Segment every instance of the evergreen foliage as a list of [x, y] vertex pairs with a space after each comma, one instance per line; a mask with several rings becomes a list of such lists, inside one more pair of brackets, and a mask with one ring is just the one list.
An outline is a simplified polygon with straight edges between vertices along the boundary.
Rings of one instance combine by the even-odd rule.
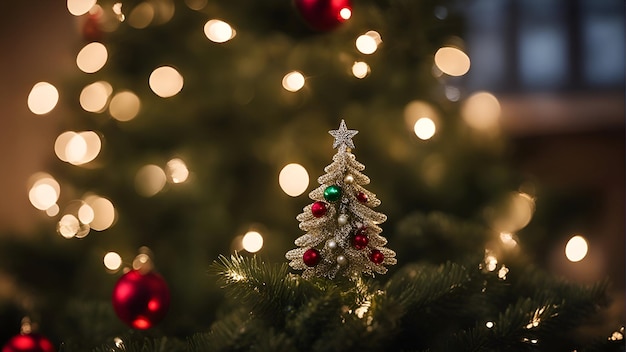
[[[17, 333], [22, 315], [30, 315], [63, 352], [300, 351], [623, 351], [623, 339], [609, 340], [610, 331], [587, 330], [602, 319], [601, 311], [609, 304], [607, 281], [584, 287], [559, 280], [533, 264], [532, 249], [521, 245], [518, 253], [503, 252], [492, 269], [485, 260], [485, 248], [494, 238], [493, 219], [498, 216], [500, 200], [519, 190], [524, 179], [511, 164], [509, 143], [502, 134], [484, 135], [461, 122], [459, 101], [446, 98], [445, 87], [458, 89], [461, 98], [467, 97], [460, 78], [433, 75], [433, 53], [462, 34], [463, 20], [459, 2], [432, 0], [353, 0], [354, 17], [332, 33], [312, 32], [299, 18], [291, 2], [284, 0], [208, 1], [203, 9], [193, 11], [187, 4], [195, 1], [127, 0], [121, 9], [128, 15], [142, 3], [174, 4], [173, 18], [138, 29], [116, 19], [117, 30], [102, 34], [109, 56], [105, 67], [94, 74], [68, 77], [63, 95], [71, 113], [63, 117], [63, 130], [94, 130], [103, 138], [103, 149], [95, 161], [81, 167], [54, 160], [49, 168], [61, 184], [61, 216], [65, 205], [93, 192], [112, 200], [118, 215], [116, 224], [102, 233], [91, 232], [86, 238], [68, 240], [54, 234], [55, 221], [46, 221], [26, 241], [15, 234], [3, 235], [0, 251], [1, 278], [10, 283], [9, 294], [0, 296], [0, 324], [4, 340]], [[368, 173], [376, 182], [371, 189], [385, 201], [380, 211], [387, 215], [384, 232], [399, 261], [383, 276], [352, 281], [344, 277], [305, 279], [291, 271], [283, 256], [298, 235], [294, 217], [302, 208], [302, 200], [285, 197], [275, 181], [279, 171], [287, 162], [299, 161], [307, 170], [316, 170], [329, 158], [327, 133], [342, 117], [359, 132], [359, 159], [368, 165]], [[127, 263], [139, 246], [149, 246], [155, 254], [154, 263], [171, 288], [172, 304], [166, 319], [150, 331], [132, 331], [118, 320], [112, 309], [110, 293], [117, 277], [102, 268], [102, 255], [111, 249], [120, 253]], [[84, 85], [100, 80], [109, 82], [114, 92], [132, 90], [141, 100], [140, 114], [132, 121], [114, 121], [107, 112], [85, 112], [76, 101]], [[135, 190], [136, 171], [148, 164], [164, 166], [173, 156], [184, 159], [192, 173], [189, 182], [168, 185], [153, 197], [144, 197]], [[186, 81], [180, 94], [166, 99], [157, 97], [147, 85], [149, 74], [161, 64], [176, 67]], [[437, 122], [438, 134], [425, 144], [415, 138], [407, 111], [415, 101], [429, 105]], [[258, 223], [265, 231], [263, 258], [236, 253], [228, 258], [220, 254], [233, 252], [233, 239]], [[237, 36], [226, 44], [209, 43], [201, 29], [211, 17], [226, 20], [236, 28]], [[364, 56], [354, 49], [354, 39], [372, 28], [382, 33], [383, 43], [376, 55]], [[307, 87], [295, 95], [282, 89], [280, 79], [289, 71], [298, 69], [307, 75]], [[348, 72], [356, 60], [366, 60], [372, 71], [361, 81]], [[547, 243], [556, 239], [528, 231], [523, 233], [526, 243]], [[116, 0], [102, 0], [98, 2], [110, 17]], [[446, 7], [447, 18], [434, 17], [435, 10]], [[569, 215], [564, 209], [558, 216], [565, 222]]]

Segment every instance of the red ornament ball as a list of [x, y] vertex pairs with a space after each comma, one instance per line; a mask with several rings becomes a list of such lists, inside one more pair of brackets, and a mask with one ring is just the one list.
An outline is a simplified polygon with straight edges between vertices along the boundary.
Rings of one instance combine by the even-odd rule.
[[321, 256], [318, 250], [314, 248], [309, 248], [303, 255], [303, 261], [307, 266], [311, 267], [316, 266], [319, 262], [321, 258]]
[[313, 216], [318, 218], [323, 216], [325, 215], [327, 211], [327, 204], [321, 201], [317, 201], [312, 204], [311, 209]]
[[316, 30], [323, 31], [327, 31], [335, 28], [346, 20], [350, 18], [352, 7], [349, 0], [295, 0], [295, 4], [301, 16], [310, 27]]
[[371, 253], [370, 255], [370, 259], [373, 263], [377, 264], [381, 264], [384, 260], [384, 254], [378, 250], [374, 249]]
[[120, 319], [127, 324], [136, 329], [147, 329], [152, 327], [163, 319], [169, 307], [170, 301], [170, 291], [163, 277], [154, 272], [149, 272], [144, 274], [137, 270], [131, 270], [122, 276], [115, 285], [112, 296], [112, 302], [114, 310]]
[[356, 196], [357, 200], [362, 203], [367, 203], [369, 199], [367, 195], [363, 192], [358, 192]]
[[355, 234], [355, 235], [352, 239], [352, 243], [354, 248], [358, 250], [361, 250], [367, 247], [369, 240], [367, 236], [364, 231], [360, 231], [361, 229]]
[[34, 333], [29, 334], [23, 334], [17, 335], [11, 338], [2, 348], [2, 352], [55, 352], [55, 349], [52, 343], [45, 337], [41, 335]]

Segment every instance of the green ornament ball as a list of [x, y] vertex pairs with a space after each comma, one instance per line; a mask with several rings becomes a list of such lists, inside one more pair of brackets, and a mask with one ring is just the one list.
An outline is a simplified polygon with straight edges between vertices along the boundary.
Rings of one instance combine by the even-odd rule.
[[335, 202], [341, 198], [341, 188], [336, 185], [332, 185], [327, 187], [324, 191], [324, 197], [327, 201], [331, 202]]

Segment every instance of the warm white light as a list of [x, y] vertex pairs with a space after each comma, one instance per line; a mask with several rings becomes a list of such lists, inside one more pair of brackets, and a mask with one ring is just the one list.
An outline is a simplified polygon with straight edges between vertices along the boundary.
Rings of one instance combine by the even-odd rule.
[[122, 259], [120, 255], [118, 253], [114, 252], [110, 252], [106, 253], [103, 259], [104, 266], [109, 270], [111, 271], [115, 271], [119, 269], [121, 267], [122, 263]]
[[60, 184], [50, 175], [43, 172], [33, 174], [28, 180], [29, 188], [29, 200], [34, 207], [40, 210], [47, 210], [55, 206], [60, 194]]
[[95, 214], [93, 208], [89, 205], [85, 203], [83, 204], [82, 204], [78, 210], [78, 218], [82, 224], [89, 224], [94, 220]]
[[509, 249], [513, 248], [517, 246], [517, 242], [513, 235], [513, 234], [507, 232], [503, 232], [501, 233], [500, 234], [500, 239], [503, 245]]
[[352, 12], [350, 8], [345, 7], [340, 10], [339, 15], [343, 20], [347, 20], [351, 18]]
[[45, 210], [46, 213], [49, 217], [53, 217], [57, 215], [60, 211], [58, 204], [55, 204]]
[[173, 96], [179, 93], [183, 87], [184, 82], [183, 77], [175, 68], [168, 66], [163, 66], [154, 70], [150, 76], [149, 81], [149, 85], [153, 92], [159, 96], [165, 98]]
[[249, 252], [254, 253], [259, 251], [263, 246], [263, 238], [261, 234], [255, 231], [249, 231], [243, 236], [242, 243], [244, 249]]
[[373, 54], [377, 49], [380, 42], [380, 36], [377, 32], [371, 31], [363, 35], [360, 35], [356, 40], [356, 47], [358, 51], [364, 54]]
[[75, 216], [70, 214], [65, 214], [59, 221], [57, 225], [57, 230], [60, 235], [67, 239], [72, 238], [76, 236], [80, 229], [80, 225], [79, 221]]
[[[146, 270], [153, 266], [150, 257], [147, 253], [139, 253], [134, 259], [132, 265], [133, 269], [138, 270]], [[148, 248], [146, 247], [141, 247], [144, 248]]]
[[416, 123], [419, 119], [423, 117], [427, 117], [434, 121], [438, 118], [438, 114], [435, 109], [432, 105], [424, 101], [419, 100], [415, 100], [410, 102], [405, 106], [404, 111], [404, 116], [405, 122], [408, 128], [413, 129]]
[[68, 162], [69, 160], [66, 153], [68, 144], [78, 133], [71, 131], [66, 131], [59, 135], [55, 141], [54, 149], [56, 154], [59, 159], [63, 161]]
[[59, 195], [59, 190], [60, 188], [58, 184], [55, 179], [49, 178], [42, 178], [33, 185], [29, 191], [29, 199], [32, 205], [36, 208], [40, 210], [46, 210], [55, 205], [58, 199]]
[[136, 117], [139, 112], [141, 104], [138, 96], [133, 93], [129, 91], [121, 91], [113, 96], [110, 102], [109, 107], [109, 112], [111, 116], [115, 119], [119, 121], [127, 121], [131, 120]]
[[66, 147], [65, 154], [69, 162], [73, 164], [79, 164], [86, 154], [87, 150], [87, 143], [85, 139], [79, 134], [75, 134], [69, 141]]
[[164, 171], [159, 166], [150, 164], [142, 167], [137, 173], [135, 179], [135, 186], [138, 193], [143, 196], [147, 197], [151, 197], [157, 194], [162, 190], [166, 183], [166, 175]]
[[580, 261], [586, 257], [588, 250], [588, 245], [586, 240], [581, 235], [576, 235], [571, 238], [567, 243], [565, 249], [566, 258], [572, 262], [576, 262]]
[[79, 101], [81, 106], [85, 111], [92, 112], [101, 112], [105, 109], [108, 99], [112, 92], [112, 86], [107, 82], [103, 81], [99, 81], [88, 85], [84, 87], [80, 94]]
[[181, 183], [186, 181], [189, 175], [189, 171], [184, 161], [178, 158], [174, 158], [167, 162], [166, 166], [168, 179], [173, 183]]
[[489, 321], [487, 322], [486, 322], [485, 326], [490, 329], [494, 327], [495, 324], [493, 323], [495, 322]]
[[489, 271], [495, 271], [497, 267], [498, 262], [497, 258], [493, 253], [491, 250], [486, 250], [485, 253], [485, 261], [484, 259], [485, 264], [485, 268]]
[[492, 226], [497, 232], [513, 233], [527, 226], [531, 220], [535, 210], [535, 201], [533, 197], [526, 193], [522, 192], [512, 192], [502, 205], [497, 214], [493, 219]]
[[122, 10], [122, 6], [124, 5], [120, 2], [116, 2], [118, 3], [113, 4], [112, 8], [113, 12], [117, 17], [117, 19], [121, 22], [123, 22], [125, 20], [125, 16]]
[[51, 84], [47, 82], [38, 82], [33, 87], [29, 93], [27, 103], [30, 111], [38, 115], [43, 115], [52, 111], [58, 102], [59, 98], [58, 90]]
[[68, 10], [72, 15], [76, 16], [80, 16], [86, 13], [96, 4], [96, 0], [67, 0], [67, 6]]
[[489, 130], [497, 127], [498, 122], [501, 112], [501, 108], [497, 98], [488, 92], [478, 92], [471, 95], [468, 99], [464, 101], [461, 110], [461, 114], [464, 120], [469, 126], [478, 130]]
[[426, 117], [422, 117], [415, 122], [414, 127], [414, 131], [417, 137], [423, 140], [427, 140], [433, 137], [436, 131], [436, 125], [432, 119]]
[[96, 42], [92, 42], [83, 47], [78, 54], [76, 61], [78, 68], [82, 71], [86, 73], [92, 73], [96, 72], [102, 68], [105, 64], [108, 57], [108, 53], [106, 48], [103, 44]]
[[66, 132], [59, 136], [55, 142], [55, 152], [60, 159], [75, 165], [81, 165], [89, 162], [95, 159], [101, 150], [101, 141], [98, 135], [92, 131], [85, 131], [80, 133]]
[[287, 165], [280, 171], [279, 176], [279, 184], [281, 188], [284, 192], [290, 196], [295, 197], [300, 195], [305, 192], [308, 187], [309, 183], [309, 175], [304, 167], [296, 163], [292, 163]]
[[355, 62], [352, 67], [352, 72], [355, 77], [361, 79], [366, 77], [370, 72], [370, 67], [367, 63], [363, 62]]
[[102, 231], [107, 229], [111, 227], [115, 221], [116, 213], [113, 205], [110, 200], [96, 195], [92, 195], [85, 198], [84, 202], [92, 208], [94, 215], [93, 220], [88, 224], [92, 229], [98, 231]]
[[215, 19], [207, 21], [204, 27], [204, 32], [207, 38], [212, 41], [218, 43], [223, 43], [233, 38], [236, 34], [233, 28], [227, 23], [223, 21]]
[[128, 22], [130, 26], [135, 28], [140, 29], [147, 27], [153, 20], [155, 16], [155, 10], [153, 6], [148, 2], [142, 2], [133, 8], [128, 17]]
[[436, 52], [434, 60], [435, 60], [435, 64], [439, 70], [451, 76], [461, 76], [467, 73], [470, 68], [470, 58], [462, 51], [453, 47], [442, 47]]
[[305, 77], [300, 72], [296, 71], [292, 71], [283, 77], [282, 84], [283, 88], [291, 92], [295, 92], [303, 88], [305, 83]]

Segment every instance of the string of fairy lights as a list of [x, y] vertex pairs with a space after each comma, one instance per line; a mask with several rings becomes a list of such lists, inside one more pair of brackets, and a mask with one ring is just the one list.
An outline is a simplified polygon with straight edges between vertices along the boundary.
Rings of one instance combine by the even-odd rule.
[[[65, 205], [62, 212], [58, 203], [62, 187], [50, 173], [40, 172], [32, 175], [28, 183], [30, 204], [52, 217], [58, 217], [57, 232], [67, 239], [86, 237], [91, 230], [103, 231], [114, 225], [118, 215], [112, 201], [104, 196], [90, 193]], [[516, 233], [530, 223], [536, 203], [530, 192], [518, 191], [511, 194], [504, 212], [493, 218], [494, 230], [500, 234], [497, 241], [485, 251], [485, 270], [498, 271], [500, 277], [505, 280], [508, 270], [504, 265], [498, 266], [497, 258], [503, 250], [514, 250], [517, 246]], [[85, 85], [78, 98], [81, 108], [87, 112], [108, 115], [120, 124], [134, 119], [142, 109], [141, 99], [133, 92], [126, 89], [116, 90], [109, 82], [101, 80]], [[175, 157], [162, 165], [150, 164], [142, 166], [135, 174], [135, 189], [143, 197], [152, 197], [162, 191], [167, 184], [175, 185], [189, 181], [190, 172], [185, 161]], [[55, 139], [54, 151], [59, 160], [80, 167], [96, 160], [102, 149], [102, 142], [97, 131], [65, 131]], [[501, 107], [497, 98], [489, 92], [478, 91], [463, 99], [460, 110], [463, 121], [471, 128], [486, 135], [497, 134], [499, 130]], [[165, 23], [174, 15], [173, 4], [155, 9], [150, 2], [142, 2], [125, 15], [122, 3], [115, 3], [111, 9], [114, 16], [101, 24], [104, 30], [112, 31], [125, 21], [134, 28], [145, 28], [154, 23]], [[407, 128], [413, 131], [418, 139], [426, 142], [436, 135], [440, 118], [436, 109], [425, 100], [413, 100], [404, 107], [404, 117]], [[433, 74], [437, 77], [457, 77], [465, 75], [470, 69], [471, 61], [468, 55], [458, 47], [452, 45], [442, 47], [433, 54]], [[175, 67], [164, 65], [154, 69], [148, 79], [149, 88], [158, 96], [165, 99], [177, 95], [184, 87], [185, 79]], [[47, 115], [55, 108], [59, 100], [59, 90], [50, 82], [39, 82], [33, 85], [27, 100], [28, 107], [34, 115]], [[303, 166], [295, 162], [285, 165], [278, 173], [278, 182], [282, 190], [291, 197], [301, 196], [309, 187], [309, 174]], [[76, 56], [76, 67], [86, 74], [95, 73], [105, 67], [110, 54], [105, 44], [94, 41], [81, 48]], [[220, 19], [208, 19], [203, 28], [199, 28], [210, 42], [220, 44], [236, 39], [237, 31], [232, 25]], [[383, 40], [380, 33], [371, 29], [354, 39], [354, 48], [366, 57], [375, 54], [381, 47]], [[577, 234], [572, 236], [565, 248], [566, 257], [573, 263], [584, 259], [589, 246], [583, 236]], [[67, 0], [68, 11], [75, 16], [104, 13], [97, 0]], [[307, 85], [306, 73], [295, 70], [286, 73], [278, 83], [287, 91], [296, 94]], [[252, 230], [234, 239], [238, 246], [252, 253], [263, 249], [263, 236], [258, 230]], [[352, 63], [348, 71], [357, 79], [366, 79], [373, 69], [364, 59]], [[104, 255], [104, 266], [110, 271], [117, 271], [122, 265], [122, 259], [115, 251]], [[449, 101], [460, 101], [459, 89], [449, 85], [444, 92]], [[207, 0], [185, 0], [186, 5], [195, 11], [206, 6]], [[341, 11], [342, 18], [348, 20], [352, 11], [347, 8]]]

